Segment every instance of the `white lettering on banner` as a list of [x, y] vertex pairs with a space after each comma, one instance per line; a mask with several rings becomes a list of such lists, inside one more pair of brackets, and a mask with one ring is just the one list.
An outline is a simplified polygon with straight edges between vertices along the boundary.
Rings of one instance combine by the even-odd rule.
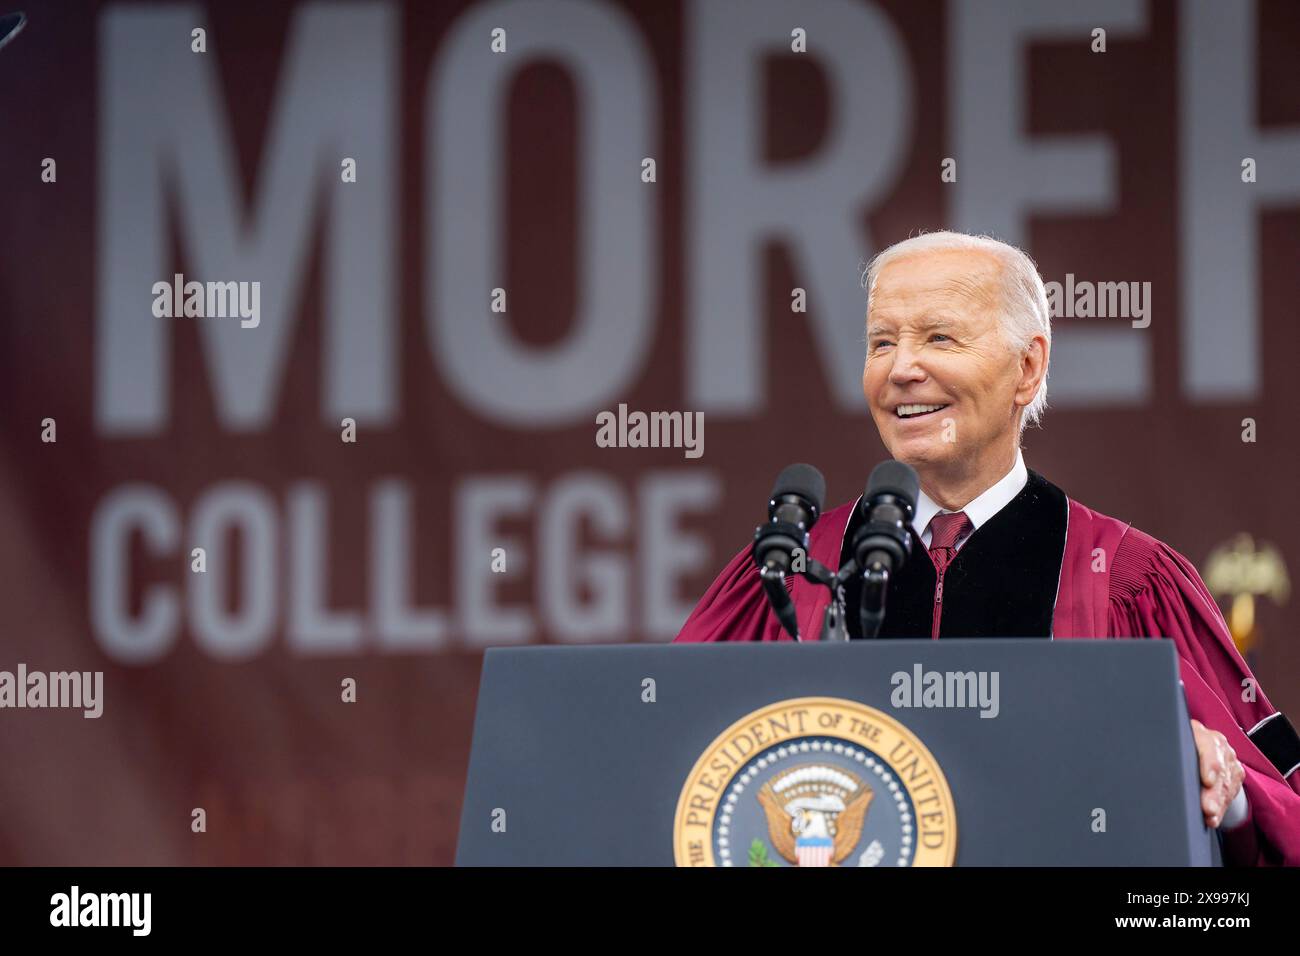
[[[289, 652], [301, 657], [424, 652], [448, 649], [449, 622], [454, 619], [466, 649], [535, 639], [541, 626], [557, 641], [619, 641], [639, 633], [655, 641], [673, 638], [692, 608], [696, 593], [682, 581], [690, 575], [707, 577], [717, 562], [704, 537], [689, 524], [717, 506], [723, 485], [716, 471], [647, 471], [632, 487], [591, 471], [562, 474], [546, 485], [522, 475], [472, 475], [457, 481], [450, 494], [451, 526], [435, 548], [433, 566], [452, 587], [449, 607], [416, 604], [416, 516], [412, 483], [391, 477], [373, 483], [368, 494], [370, 577], [366, 609], [331, 607], [329, 572], [342, 564], [330, 543], [329, 497], [322, 482], [306, 481], [290, 484], [281, 507], [264, 487], [246, 482], [217, 482], [185, 505], [163, 490], [140, 484], [121, 485], [101, 500], [91, 519], [91, 630], [98, 645], [116, 663], [139, 665], [157, 663], [176, 648], [184, 619], [198, 648], [215, 660], [248, 660], [269, 651], [274, 635], [283, 631]], [[139, 583], [130, 543], [142, 535], [149, 567], [174, 569]], [[192, 542], [202, 540], [209, 556], [207, 573], [191, 573], [186, 557]], [[505, 549], [509, 574], [492, 573], [490, 552]], [[511, 581], [524, 596], [506, 600]], [[144, 599], [134, 611], [131, 597], [138, 588]]]
[[[456, 497], [457, 545], [453, 551], [456, 583], [459, 594], [464, 597], [460, 620], [467, 643], [479, 646], [525, 643], [533, 637], [535, 624], [530, 607], [503, 607], [494, 603], [493, 594], [499, 582], [493, 578], [518, 579], [527, 565], [525, 551], [519, 540], [500, 530], [498, 522], [507, 518], [519, 519], [534, 510], [535, 490], [532, 481], [523, 475], [495, 478], [466, 479], [459, 488]], [[511, 557], [505, 573], [487, 574], [489, 552], [499, 546]]]
[[[1118, 159], [1113, 141], [1099, 133], [1041, 136], [1028, 134], [1028, 43], [1032, 40], [1062, 40], [1086, 36], [1091, 27], [1104, 26], [1110, 39], [1140, 35], [1146, 30], [1146, 0], [1098, 0], [1085, 6], [1062, 0], [1037, 3], [953, 3], [951, 34], [957, 54], [948, 74], [948, 101], [956, 154], [962, 158], [962, 175], [954, 185], [953, 228], [992, 235], [1022, 247], [1028, 242], [1027, 221], [1032, 214], [1109, 214], [1118, 206]], [[1142, 404], [1148, 399], [1151, 385], [1151, 337], [1103, 327], [1079, 328], [1064, 327], [1054, 330], [1049, 384], [1051, 404], [1055, 407]]]
[[833, 399], [842, 410], [867, 414], [861, 391], [866, 301], [855, 277], [860, 258], [871, 255], [860, 224], [863, 212], [886, 199], [900, 172], [910, 136], [913, 91], [903, 42], [889, 18], [875, 6], [842, 0], [800, 6], [797, 22], [816, 38], [807, 55], [827, 72], [833, 107], [825, 145], [805, 161], [775, 166], [762, 162], [764, 104], [760, 100], [763, 58], [788, 49], [791, 7], [781, 0], [697, 0], [689, 4], [687, 129], [691, 166], [685, 195], [687, 276], [686, 405], [710, 413], [757, 416], [770, 406], [775, 384], [765, 382], [768, 334], [764, 330], [762, 243], [772, 238], [782, 241], [791, 252], [801, 285], [809, 289], [808, 318]]
[[[173, 328], [150, 314], [150, 284], [170, 272], [167, 209], [174, 207], [187, 271], [227, 281], [261, 280], [265, 309], [257, 328], [207, 322], [198, 326], [219, 426], [234, 433], [264, 430], [272, 424], [283, 385], [315, 227], [324, 228], [321, 421], [397, 425], [400, 370], [396, 346], [397, 226], [399, 14], [394, 4], [309, 3], [294, 10], [253, 187], [244, 197], [215, 60], [169, 41], [204, 21], [199, 5], [109, 5], [100, 15], [94, 415], [101, 435], [161, 435], [169, 425]], [[636, 385], [656, 334], [662, 191], [639, 181], [640, 158], [655, 154], [662, 110], [648, 47], [629, 14], [605, 4], [500, 2], [473, 5], [453, 23], [433, 57], [426, 91], [425, 328], [428, 348], [447, 386], [474, 416], [508, 426], [577, 424]], [[859, 390], [864, 303], [854, 268], [877, 244], [860, 227], [865, 213], [887, 200], [911, 144], [914, 86], [902, 37], [875, 5], [832, 0], [799, 10], [811, 41], [806, 56], [825, 72], [834, 96], [826, 142], [807, 159], [770, 166], [762, 162], [761, 64], [789, 35], [787, 5], [770, 0], [692, 0], [686, 4], [681, 185], [685, 269], [682, 405], [710, 413], [757, 416], [771, 406], [759, 247], [770, 238], [785, 243], [809, 293], [807, 317], [822, 369], [800, 387], [825, 387], [840, 407], [865, 413]], [[1181, 384], [1192, 401], [1248, 400], [1259, 394], [1259, 211], [1300, 202], [1300, 144], [1295, 126], [1259, 130], [1252, 107], [1259, 57], [1255, 4], [1244, 17], [1210, 0], [1188, 0], [1180, 8], [1181, 255]], [[1112, 39], [1143, 35], [1148, 6], [1140, 0], [1099, 0], [1086, 8], [1055, 0], [1041, 3], [951, 3], [948, 134], [963, 165], [953, 193], [953, 225], [1023, 243], [1030, 214], [1107, 214], [1115, 211], [1120, 156], [1105, 134], [1038, 136], [1027, 133], [1026, 45], [1104, 27]], [[565, 340], [549, 348], [526, 347], [486, 304], [504, 269], [504, 96], [521, 63], [543, 56], [560, 61], [577, 89], [581, 219], [576, 323]], [[1115, 328], [1060, 328], [1053, 350], [1052, 405], [1141, 404], [1149, 399], [1152, 337]], [[484, 24], [510, 24], [510, 56], [482, 56]], [[369, 172], [344, 188], [333, 188], [343, 147]], [[1221, 171], [1257, 157], [1260, 177], [1247, 187]]]
[[652, 476], [645, 481], [641, 497], [639, 539], [646, 555], [641, 567], [645, 581], [644, 628], [648, 636], [659, 639], [671, 639], [684, 623], [694, 604], [694, 598], [686, 603], [678, 600], [676, 583], [684, 573], [713, 571], [710, 549], [700, 536], [684, 533], [678, 524], [678, 516], [685, 512], [708, 513], [717, 505], [723, 485], [713, 473], [692, 471], [687, 473]]
[[[187, 575], [188, 623], [198, 645], [218, 659], [244, 660], [260, 654], [269, 644], [277, 621], [277, 596], [281, 593], [276, 556], [279, 552], [276, 509], [270, 494], [259, 486], [245, 482], [229, 482], [216, 485], [198, 499], [187, 533], [188, 540], [202, 542], [209, 556], [208, 573]], [[233, 567], [240, 576], [241, 607], [231, 612], [227, 607], [227, 596], [231, 590], [226, 573]], [[239, 546], [233, 553], [226, 550], [234, 530]], [[302, 582], [291, 580], [290, 602], [300, 603], [291, 586]]]
[[[155, 434], [168, 425], [173, 323], [159, 322], [151, 312], [150, 291], [158, 276], [170, 273], [166, 207], [173, 201], [187, 270], [200, 276], [261, 280], [265, 309], [257, 329], [219, 322], [199, 325], [218, 419], [230, 431], [254, 431], [269, 427], [276, 409], [317, 221], [324, 225], [322, 373], [322, 421], [335, 422], [346, 413], [361, 422], [388, 424], [394, 418], [396, 387], [394, 263], [398, 262], [393, 192], [396, 182], [397, 14], [390, 4], [307, 3], [294, 13], [251, 205], [243, 202], [231, 136], [214, 61], [172, 41], [206, 19], [199, 5], [109, 5], [100, 18], [100, 46], [95, 417], [100, 433], [111, 435]], [[374, 172], [343, 189], [333, 189], [337, 156], [345, 145]]]
[[374, 628], [382, 648], [393, 653], [440, 650], [447, 640], [447, 616], [443, 610], [433, 607], [417, 607], [411, 595], [411, 583], [415, 568], [411, 529], [415, 526], [410, 485], [399, 479], [387, 479], [377, 483], [373, 492], [369, 565], [371, 594], [374, 605]]
[[[1183, 258], [1181, 269], [1182, 346], [1181, 383], [1188, 398], [1205, 403], [1255, 400], [1261, 392], [1260, 280], [1260, 210], [1271, 207], [1300, 205], [1300, 125], [1257, 129], [1257, 51], [1258, 11], [1256, 3], [1222, 4], [1207, 0], [1188, 0], [1179, 6], [1179, 124], [1184, 138], [1178, 151]], [[1231, 174], [1246, 156], [1258, 159], [1259, 176], [1250, 186], [1233, 183]]]
[[[637, 175], [641, 158], [651, 154], [661, 125], [648, 52], [630, 17], [612, 5], [553, 0], [543, 6], [517, 2], [481, 3], [469, 9], [450, 29], [430, 76], [426, 105], [426, 155], [433, 183], [427, 194], [425, 297], [429, 345], [443, 379], [471, 410], [486, 419], [513, 425], [577, 423], [631, 386], [643, 369], [652, 340], [659, 274], [658, 191], [646, 188]], [[518, 341], [506, 316], [490, 312], [485, 292], [502, 283], [507, 262], [504, 208], [507, 155], [503, 122], [508, 87], [520, 67], [540, 57], [552, 59], [568, 70], [581, 106], [577, 147], [580, 248], [576, 256], [577, 310], [572, 333], [560, 344], [542, 349]], [[512, 40], [509, 57], [483, 56], [482, 40], [493, 26], [505, 26]]]
[[358, 653], [362, 645], [362, 621], [359, 613], [331, 611], [326, 605], [329, 583], [328, 519], [324, 492], [317, 484], [299, 483], [290, 488], [288, 498], [289, 571], [293, 578], [290, 594], [287, 636], [290, 646], [302, 653]]
[[[623, 640], [628, 624], [630, 561], [617, 547], [592, 548], [580, 553], [578, 539], [586, 522], [605, 544], [623, 545], [628, 529], [628, 508], [623, 491], [612, 478], [597, 472], [578, 472], [557, 480], [546, 508], [539, 514], [541, 540], [544, 548], [538, 567], [540, 608], [548, 630], [573, 642]], [[580, 600], [580, 589], [585, 587], [594, 598], [586, 604]]]
[[175, 589], [156, 584], [143, 588], [140, 614], [130, 614], [131, 581], [128, 545], [131, 534], [140, 533], [150, 558], [159, 558], [183, 551], [180, 535], [180, 521], [170, 497], [160, 489], [140, 483], [119, 486], [101, 500], [93, 516], [90, 532], [90, 617], [97, 640], [111, 659], [127, 664], [150, 664], [169, 653], [179, 628], [180, 602]]
[[951, 5], [951, 34], [956, 53], [948, 72], [949, 119], [963, 173], [954, 187], [953, 228], [988, 232], [1020, 246], [1028, 240], [1026, 222], [1032, 213], [1110, 212], [1116, 206], [1118, 162], [1113, 141], [1097, 133], [1046, 136], [1028, 135], [1028, 42], [1077, 40], [1092, 27], [1103, 25], [1111, 39], [1139, 36], [1146, 31], [1146, 0], [1097, 0], [1085, 6], [1065, 0], [987, 4], [962, 2]]

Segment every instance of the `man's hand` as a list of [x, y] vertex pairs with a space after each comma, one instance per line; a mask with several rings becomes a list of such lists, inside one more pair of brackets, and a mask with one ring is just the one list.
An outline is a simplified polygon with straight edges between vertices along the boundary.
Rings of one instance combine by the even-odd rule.
[[1200, 776], [1202, 785], [1201, 804], [1206, 824], [1213, 828], [1219, 826], [1225, 812], [1241, 788], [1244, 777], [1244, 770], [1223, 734], [1207, 728], [1196, 719], [1191, 719], [1191, 725], [1199, 759]]

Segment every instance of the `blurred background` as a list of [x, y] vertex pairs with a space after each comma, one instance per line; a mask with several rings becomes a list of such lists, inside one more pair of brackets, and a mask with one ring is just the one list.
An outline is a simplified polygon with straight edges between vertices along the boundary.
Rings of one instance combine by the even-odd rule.
[[[1280, 709], [1300, 712], [1300, 657], [1286, 566], [1296, 567], [1300, 434], [1294, 390], [1300, 346], [1300, 4], [1199, 1], [999, 2], [700, 0], [693, 2], [30, 3], [26, 30], [0, 52], [0, 669], [104, 671], [104, 716], [57, 710], [0, 711], [0, 864], [446, 864], [452, 862], [483, 648], [508, 644], [669, 641], [720, 566], [749, 540], [776, 472], [794, 460], [820, 466], [834, 504], [853, 499], [884, 452], [861, 399], [865, 261], [886, 245], [926, 229], [987, 231], [1027, 249], [1048, 281], [1151, 283], [1148, 318], [1063, 316], [1056, 322], [1047, 417], [1024, 437], [1026, 463], [1090, 507], [1132, 522], [1191, 558], [1216, 593], [1266, 692]], [[704, 412], [705, 450], [597, 447], [596, 414], [628, 410]], [[186, 280], [260, 282], [258, 325], [221, 317], [156, 318], [152, 285]]]

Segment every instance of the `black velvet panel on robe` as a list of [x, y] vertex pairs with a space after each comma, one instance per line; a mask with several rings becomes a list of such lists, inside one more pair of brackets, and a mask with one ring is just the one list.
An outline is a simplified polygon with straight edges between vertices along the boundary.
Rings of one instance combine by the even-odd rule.
[[[940, 638], [1014, 637], [1050, 637], [1067, 529], [1068, 501], [1064, 492], [1030, 469], [1026, 484], [1016, 497], [966, 539], [945, 572], [940, 631]], [[886, 600], [886, 615], [880, 630], [880, 638], [931, 638], [937, 573], [925, 547], [911, 528], [911, 555], [901, 572], [891, 581]], [[856, 579], [845, 588], [848, 628], [852, 639], [862, 638], [858, 617], [861, 583]], [[849, 561], [853, 537], [863, 521], [861, 509], [855, 509], [845, 534], [840, 566]]]

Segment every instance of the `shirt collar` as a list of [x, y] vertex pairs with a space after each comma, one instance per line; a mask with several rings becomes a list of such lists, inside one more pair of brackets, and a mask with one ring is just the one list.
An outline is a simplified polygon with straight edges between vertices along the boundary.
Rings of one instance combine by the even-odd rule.
[[[1027, 471], [1021, 450], [1017, 449], [1016, 459], [1010, 471], [1000, 480], [959, 510], [964, 511], [975, 530], [980, 527], [1014, 499], [1027, 483]], [[913, 528], [918, 537], [922, 537], [933, 517], [940, 513], [949, 513], [949, 509], [942, 508], [921, 489], [919, 493], [913, 521]]]

